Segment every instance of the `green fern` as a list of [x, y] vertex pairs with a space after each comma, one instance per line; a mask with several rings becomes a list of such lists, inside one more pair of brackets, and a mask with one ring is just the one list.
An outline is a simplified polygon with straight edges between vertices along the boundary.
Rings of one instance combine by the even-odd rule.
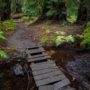
[[86, 26], [86, 29], [84, 30], [83, 37], [81, 44], [81, 46], [85, 46], [86, 48], [90, 48], [90, 22], [88, 22]]
[[64, 35], [64, 32], [63, 35], [59, 35], [57, 36], [55, 41], [56, 45], [57, 46], [58, 46], [64, 43], [65, 42], [69, 43], [73, 43], [75, 40], [73, 36], [71, 35], [67, 35], [69, 36]]
[[56, 46], [58, 46], [64, 43], [65, 41], [65, 36], [57, 36], [55, 43], [56, 43]]
[[72, 35], [68, 35], [69, 36], [66, 36], [65, 40], [67, 41], [65, 42], [71, 43], [75, 41], [74, 37]]
[[5, 40], [6, 39], [4, 35], [4, 33], [0, 28], [0, 40]]
[[11, 20], [7, 20], [3, 22], [4, 25], [7, 30], [14, 30], [16, 26], [15, 23]]
[[9, 58], [9, 56], [5, 51], [1, 50], [0, 51], [0, 57], [3, 58]]

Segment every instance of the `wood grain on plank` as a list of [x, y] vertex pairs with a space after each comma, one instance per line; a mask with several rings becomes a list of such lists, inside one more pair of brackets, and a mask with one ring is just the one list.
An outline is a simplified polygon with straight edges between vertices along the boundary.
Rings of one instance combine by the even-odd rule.
[[28, 55], [28, 58], [31, 59], [42, 57], [45, 57], [46, 56], [50, 58], [50, 55], [49, 57], [47, 53], [39, 53], [41, 54], [32, 55]]
[[41, 46], [40, 48], [28, 50], [26, 52], [27, 54], [31, 54], [36, 53], [45, 52], [45, 51]]
[[64, 75], [59, 75], [57, 76], [52, 77], [45, 79], [41, 79], [43, 80], [36, 81], [36, 85], [39, 86], [40, 86], [52, 83], [62, 80], [66, 78]]
[[54, 64], [47, 63], [45, 64], [40, 64], [35, 66], [35, 63], [34, 66], [30, 65], [32, 70], [32, 71], [45, 69], [49, 68], [53, 68], [58, 67]]
[[43, 74], [54, 71], [57, 71], [59, 69], [56, 67], [52, 67], [54, 68], [49, 68], [36, 71], [33, 71], [33, 75], [39, 75]]
[[46, 60], [50, 58], [49, 56], [45, 56], [43, 57], [42, 57], [30, 59], [26, 60], [29, 62], [41, 61], [46, 61], [44, 60], [48, 61]]
[[40, 65], [44, 65], [49, 64], [49, 65], [52, 64], [56, 65], [54, 61], [53, 63], [53, 61], [48, 59], [48, 61], [37, 63], [32, 63], [31, 66], [32, 68], [42, 66]]
[[56, 71], [52, 71], [44, 74], [39, 75], [35, 75], [34, 78], [36, 80], [38, 80], [50, 78], [55, 76], [62, 75], [62, 72], [61, 71], [57, 69]]
[[59, 90], [61, 88], [66, 86], [70, 84], [70, 82], [67, 78], [54, 84], [54, 90]]
[[34, 49], [42, 47], [43, 46], [39, 45], [35, 44], [37, 45], [31, 46], [28, 48], [25, 49], [27, 50]]

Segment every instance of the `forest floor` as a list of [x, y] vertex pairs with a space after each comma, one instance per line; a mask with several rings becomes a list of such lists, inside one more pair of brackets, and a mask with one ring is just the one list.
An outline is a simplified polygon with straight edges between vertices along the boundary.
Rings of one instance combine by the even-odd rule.
[[[13, 48], [14, 48], [19, 51], [22, 52], [26, 49], [25, 48], [36, 45], [38, 42], [39, 44], [39, 38], [42, 34], [45, 31], [41, 28], [43, 27], [45, 23], [41, 23], [28, 26], [27, 23], [22, 22], [18, 22], [17, 24], [17, 28], [15, 33], [11, 36], [10, 36], [8, 40], [8, 45]], [[54, 59], [59, 67], [63, 67], [64, 71], [63, 71], [67, 76], [68, 77], [71, 79], [71, 77], [66, 70], [66, 67], [67, 63], [74, 59], [74, 56], [81, 54], [82, 53], [77, 53], [71, 46], [67, 47], [68, 46], [63, 46], [61, 47], [57, 47], [59, 48], [53, 47], [45, 47], [45, 50], [46, 48], [48, 54], [49, 54], [52, 58], [53, 61]], [[4, 80], [4, 85], [2, 82], [2, 87], [3, 87], [5, 88], [0, 90], [26, 90], [27, 86], [27, 75], [26, 75], [23, 77], [15, 77], [17, 76], [13, 75], [13, 72], [11, 68], [12, 67], [7, 66], [7, 70], [6, 73], [3, 69], [3, 72], [5, 72], [6, 76]], [[63, 26], [65, 27], [58, 25], [60, 24], [54, 23], [49, 25], [48, 25], [51, 30], [56, 31], [56, 30], [59, 31], [63, 31], [67, 33], [68, 34], [76, 35], [77, 34], [81, 33], [83, 30], [83, 26], [81, 25], [75, 25]], [[33, 87], [35, 86], [33, 82], [32, 83], [30, 86], [30, 89], [28, 90], [35, 90], [37, 89]], [[32, 80], [32, 75], [31, 78]]]

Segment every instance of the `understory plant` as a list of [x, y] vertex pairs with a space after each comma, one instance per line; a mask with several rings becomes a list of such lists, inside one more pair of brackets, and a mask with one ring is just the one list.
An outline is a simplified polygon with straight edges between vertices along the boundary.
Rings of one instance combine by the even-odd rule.
[[40, 38], [40, 43], [44, 45], [51, 44], [56, 44], [54, 45], [59, 46], [62, 45], [64, 43], [69, 43], [70, 44], [74, 42], [75, 40], [74, 36], [72, 35], [66, 35], [66, 33], [61, 31], [54, 31], [50, 30], [48, 26], [44, 27], [46, 28], [43, 27], [44, 31], [45, 30], [41, 37]]
[[[9, 33], [15, 29], [16, 28], [16, 24], [12, 21], [14, 20], [7, 20], [0, 23], [0, 42], [6, 41], [7, 36], [8, 34], [6, 33], [10, 32]], [[2, 58], [9, 58], [9, 55], [7, 53], [7, 48], [5, 47], [1, 44], [0, 45], [0, 60], [2, 60]]]
[[64, 43], [65, 43], [65, 42], [70, 44], [74, 42], [74, 40], [75, 40], [73, 35], [65, 35], [65, 32], [58, 32], [57, 36], [56, 37], [56, 41], [55, 39], [56, 46], [58, 46]]
[[67, 21], [65, 22], [69, 21], [67, 22], [72, 23], [76, 22], [78, 14], [79, 4], [77, 0], [38, 0], [40, 1], [34, 0], [23, 0], [23, 5], [22, 9], [24, 13], [25, 16], [34, 17], [40, 17], [38, 16], [46, 18], [53, 19], [60, 21], [62, 20], [60, 19]]
[[38, 0], [40, 1], [34, 0], [23, 0], [23, 8], [22, 8], [25, 15], [30, 17], [34, 16], [32, 17], [40, 15], [42, 10], [43, 10], [43, 6], [45, 5], [43, 5], [45, 0]]
[[82, 35], [81, 47], [82, 46], [86, 48], [90, 49], [90, 22], [88, 22], [84, 31]]
[[66, 0], [67, 8], [67, 21], [71, 23], [72, 23], [76, 22], [78, 15], [79, 3], [78, 4], [77, 0]]
[[[5, 52], [7, 51], [2, 50], [2, 46], [0, 46], [0, 58], [8, 58], [9, 57], [7, 53]], [[4, 33], [0, 28], [0, 43], [1, 41], [6, 39], [4, 35]]]
[[14, 20], [5, 20], [7, 21], [3, 21], [2, 23], [6, 30], [14, 30], [16, 28], [16, 24], [12, 21]]

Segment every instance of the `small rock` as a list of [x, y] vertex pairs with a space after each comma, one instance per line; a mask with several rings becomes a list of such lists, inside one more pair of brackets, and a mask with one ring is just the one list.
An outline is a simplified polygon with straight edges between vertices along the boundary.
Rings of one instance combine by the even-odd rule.
[[16, 64], [13, 68], [15, 75], [19, 76], [17, 75], [19, 75], [23, 76], [24, 74], [22, 66], [20, 64]]

